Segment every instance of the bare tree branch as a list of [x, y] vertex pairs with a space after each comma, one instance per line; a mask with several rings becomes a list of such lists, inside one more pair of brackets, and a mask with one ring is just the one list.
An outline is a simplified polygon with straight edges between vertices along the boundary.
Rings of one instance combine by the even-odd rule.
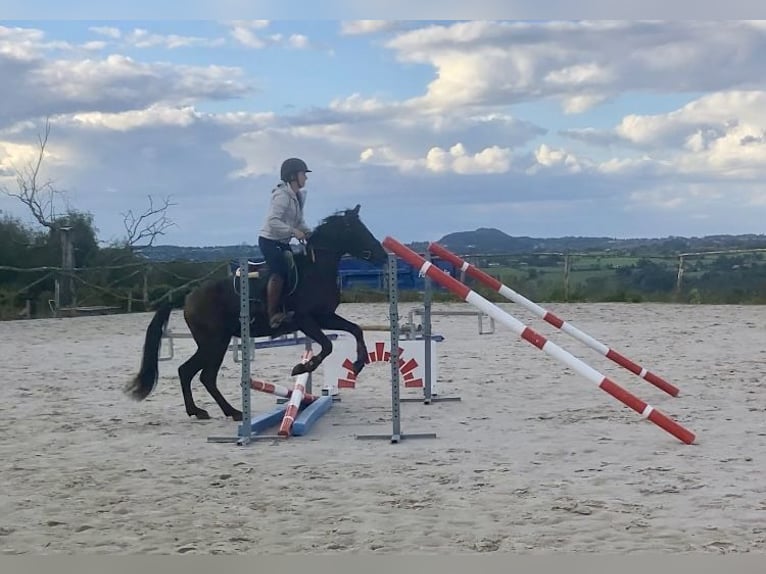
[[27, 206], [33, 216], [40, 225], [50, 229], [55, 229], [57, 225], [57, 215], [55, 207], [55, 197], [63, 192], [55, 188], [52, 180], [40, 182], [40, 171], [45, 157], [50, 129], [50, 119], [46, 117], [44, 133], [38, 136], [39, 152], [36, 159], [22, 169], [16, 169], [16, 180], [18, 191], [14, 193], [3, 186], [2, 191], [7, 195], [18, 199]]
[[[37, 158], [22, 169], [15, 169], [16, 175], [17, 191], [11, 191], [3, 186], [0, 190], [7, 195], [19, 199], [29, 210], [34, 218], [41, 226], [56, 231], [60, 229], [62, 221], [55, 205], [57, 196], [64, 195], [62, 191], [55, 188], [52, 180], [41, 181], [41, 170], [46, 154], [46, 149], [51, 129], [50, 120], [46, 117], [44, 132], [38, 136], [39, 150]], [[142, 213], [137, 215], [131, 210], [122, 214], [124, 226], [127, 233], [123, 245], [131, 250], [141, 247], [151, 247], [158, 237], [164, 235], [166, 230], [174, 224], [168, 216], [168, 209], [174, 205], [166, 197], [159, 206], [155, 206], [152, 196], [150, 194], [148, 208]], [[65, 207], [70, 207], [64, 198]]]
[[[169, 198], [165, 198], [161, 206], [155, 207], [154, 202], [151, 195], [148, 195], [149, 206], [140, 216], [135, 216], [132, 210], [122, 214], [124, 219], [123, 220], [127, 235], [125, 242], [129, 248], [148, 247], [152, 246], [157, 237], [165, 234], [165, 230], [176, 224], [167, 216], [168, 208], [176, 204], [171, 204]], [[148, 239], [148, 243], [141, 245], [138, 243]]]

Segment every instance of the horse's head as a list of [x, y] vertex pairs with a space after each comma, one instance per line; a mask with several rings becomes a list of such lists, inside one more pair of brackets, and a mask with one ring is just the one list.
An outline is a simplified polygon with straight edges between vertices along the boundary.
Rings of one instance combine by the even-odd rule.
[[309, 240], [308, 245], [316, 249], [332, 249], [341, 255], [348, 254], [356, 258], [364, 260], [377, 265], [383, 265], [387, 260], [387, 254], [381, 243], [369, 230], [359, 217], [360, 205], [356, 204], [355, 208], [341, 211], [329, 216], [317, 226]]

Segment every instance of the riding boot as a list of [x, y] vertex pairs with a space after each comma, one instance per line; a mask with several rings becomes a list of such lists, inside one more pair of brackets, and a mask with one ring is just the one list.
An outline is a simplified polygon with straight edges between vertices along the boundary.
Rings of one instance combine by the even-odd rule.
[[271, 328], [276, 329], [288, 318], [286, 314], [282, 312], [278, 309], [281, 297], [281, 292], [283, 287], [284, 281], [281, 276], [275, 274], [270, 276], [267, 286], [267, 311]]

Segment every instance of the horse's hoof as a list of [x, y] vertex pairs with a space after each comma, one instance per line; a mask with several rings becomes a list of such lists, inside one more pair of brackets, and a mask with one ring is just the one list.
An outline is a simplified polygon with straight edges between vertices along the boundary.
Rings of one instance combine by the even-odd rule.
[[304, 373], [309, 372], [309, 370], [307, 364], [303, 363], [299, 363], [293, 368], [291, 372], [291, 376], [296, 376]]
[[241, 421], [243, 420], [243, 416], [241, 411], [236, 410], [230, 415], [234, 421]]
[[189, 416], [194, 416], [199, 420], [207, 420], [211, 418], [209, 414], [206, 410], [202, 409], [195, 409], [197, 410], [189, 414]]

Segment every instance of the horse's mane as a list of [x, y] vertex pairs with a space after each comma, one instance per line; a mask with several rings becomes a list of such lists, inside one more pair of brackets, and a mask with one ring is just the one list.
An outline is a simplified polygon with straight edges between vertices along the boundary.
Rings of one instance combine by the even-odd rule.
[[[324, 235], [322, 232], [330, 228], [341, 219], [345, 218], [348, 211], [349, 210], [341, 209], [321, 219], [314, 229], [314, 232], [308, 241], [308, 245], [316, 247], [314, 242], [318, 235], [327, 237], [326, 232]], [[302, 252], [294, 253], [293, 256], [298, 260], [307, 260], [307, 254]]]
[[317, 228], [325, 226], [331, 224], [337, 220], [343, 218], [352, 209], [341, 209], [325, 217], [317, 224]]
[[308, 240], [308, 245], [316, 246], [314, 241], [320, 237], [325, 241], [334, 241], [332, 229], [341, 230], [346, 227], [345, 221], [350, 217], [358, 217], [359, 205], [355, 206], [357, 207], [338, 210], [323, 218], [318, 225], [314, 228], [314, 232]]

